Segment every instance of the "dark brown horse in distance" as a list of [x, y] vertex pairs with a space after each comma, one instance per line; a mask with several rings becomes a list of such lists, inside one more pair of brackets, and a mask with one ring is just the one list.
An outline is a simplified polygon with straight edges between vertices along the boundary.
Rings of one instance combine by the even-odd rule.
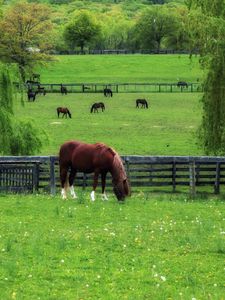
[[[130, 195], [130, 189], [127, 176], [121, 159], [117, 152], [108, 146], [102, 143], [91, 144], [75, 141], [67, 141], [60, 148], [59, 155], [60, 177], [62, 190], [61, 191], [62, 198], [66, 200], [66, 194], [67, 178], [72, 198], [77, 198], [73, 185], [74, 180], [77, 172], [94, 173], [93, 188], [91, 195], [91, 200], [95, 201], [95, 192], [98, 182], [99, 175], [101, 175], [102, 189], [102, 197], [104, 201], [108, 199], [105, 193], [106, 176], [108, 172], [112, 175], [113, 190], [118, 200], [123, 201], [126, 196]], [[69, 177], [66, 175], [70, 169]]]
[[72, 116], [68, 108], [64, 107], [58, 107], [57, 110], [57, 114], [59, 119], [60, 113], [62, 113], [62, 119], [65, 115], [66, 119], [68, 114], [69, 118], [72, 118]]
[[139, 108], [139, 105], [141, 105], [141, 108], [148, 108], [148, 103], [146, 99], [137, 99], [136, 102], [136, 108]]
[[92, 112], [96, 113], [94, 112], [98, 112], [98, 109], [101, 108], [103, 113], [104, 109], [105, 111], [105, 106], [103, 102], [98, 102], [100, 103], [94, 103], [91, 108], [90, 112], [92, 113]]

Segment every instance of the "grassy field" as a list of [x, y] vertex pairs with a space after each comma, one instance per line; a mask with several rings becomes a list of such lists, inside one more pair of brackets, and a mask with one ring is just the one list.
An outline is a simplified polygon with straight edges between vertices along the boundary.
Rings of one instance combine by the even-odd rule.
[[[103, 94], [70, 94], [63, 96], [60, 94], [48, 94], [45, 96], [38, 96], [36, 102], [25, 102], [25, 107], [21, 106], [19, 97], [15, 106], [15, 114], [19, 116], [23, 119], [33, 119], [37, 127], [46, 131], [49, 137], [49, 143], [45, 144], [41, 152], [35, 154], [50, 155], [56, 155], [60, 146], [64, 141], [72, 139], [84, 141], [93, 143], [98, 141], [106, 143], [115, 148], [120, 154], [129, 155], [135, 154], [144, 155], [196, 155], [203, 154], [203, 150], [197, 147], [195, 133], [201, 118], [201, 110], [199, 102], [200, 94], [184, 94], [180, 93], [168, 94], [114, 94], [113, 98], [104, 98]], [[58, 118], [56, 112], [57, 106], [65, 106], [69, 108], [72, 113], [72, 119]], [[149, 101], [150, 109], [135, 109], [135, 99], [139, 97], [144, 97]], [[104, 101], [106, 108], [105, 112], [94, 113], [90, 114], [90, 108], [93, 103]]]
[[197, 80], [202, 78], [203, 74], [199, 66], [198, 57], [193, 56], [191, 60], [190, 60], [188, 55], [79, 55], [71, 55], [67, 56], [55, 56], [55, 62], [50, 63], [47, 68], [43, 68], [36, 71], [41, 74], [41, 82], [44, 83], [118, 83], [145, 82], [153, 83], [164, 82], [175, 83], [179, 80], [183, 80], [189, 82], [196, 82]]
[[224, 276], [225, 233], [224, 228], [224, 202], [217, 199], [196, 199], [192, 202], [183, 196], [161, 195], [136, 195], [131, 198], [123, 205], [119, 205], [111, 194], [109, 202], [102, 202], [99, 198], [95, 203], [90, 203], [89, 196], [80, 192], [78, 201], [71, 200], [64, 202], [58, 197], [53, 198], [41, 195], [25, 196], [0, 196], [0, 204], [0, 231], [0, 298], [5, 300], [12, 299], [63, 299], [104, 299], [155, 299], [179, 299], [184, 300], [197, 299], [223, 300], [225, 295]]

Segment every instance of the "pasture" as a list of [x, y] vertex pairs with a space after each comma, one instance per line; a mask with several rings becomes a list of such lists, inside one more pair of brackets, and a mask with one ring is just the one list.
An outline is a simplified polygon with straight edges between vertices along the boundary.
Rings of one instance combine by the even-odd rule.
[[224, 299], [224, 258], [225, 250], [224, 236], [224, 202], [214, 198], [189, 200], [185, 195], [173, 195], [137, 194], [128, 199], [124, 205], [119, 205], [111, 194], [109, 201], [102, 201], [98, 198], [95, 203], [90, 202], [88, 195], [80, 191], [78, 200], [63, 201], [58, 197], [39, 195], [22, 195], [0, 196], [1, 205], [0, 216], [1, 220], [0, 227], [0, 291], [1, 299], [105, 299], [186, 299], [204, 299], [220, 300]]
[[47, 67], [38, 69], [36, 72], [41, 74], [41, 82], [44, 83], [123, 83], [131, 83], [135, 82], [140, 83], [175, 83], [180, 80], [182, 81], [195, 82], [203, 77], [203, 71], [200, 69], [198, 56], [194, 56], [190, 60], [188, 55], [69, 55], [65, 56], [53, 56], [54, 61], [48, 64]]
[[[106, 98], [103, 94], [70, 94], [66, 95], [56, 94], [48, 94], [45, 96], [38, 95], [36, 101], [32, 102], [28, 102], [25, 94], [25, 106], [21, 106], [19, 97], [16, 101], [15, 106], [15, 115], [23, 119], [32, 119], [39, 128], [45, 130], [49, 138], [49, 142], [45, 144], [42, 151], [36, 155], [58, 155], [58, 150], [60, 145], [67, 140], [75, 139], [91, 143], [99, 141], [103, 142], [113, 147], [122, 155], [130, 155], [134, 154], [143, 155], [203, 155], [203, 150], [198, 147], [196, 143], [196, 131], [201, 119], [201, 107], [199, 102], [200, 94], [179, 93], [171, 94], [116, 94], [111, 98]], [[57, 118], [56, 107], [68, 107], [72, 114], [72, 118]], [[105, 106], [105, 112], [90, 113], [91, 105], [96, 102], [104, 102]], [[146, 98], [149, 103], [149, 109], [136, 108], [136, 98]]]

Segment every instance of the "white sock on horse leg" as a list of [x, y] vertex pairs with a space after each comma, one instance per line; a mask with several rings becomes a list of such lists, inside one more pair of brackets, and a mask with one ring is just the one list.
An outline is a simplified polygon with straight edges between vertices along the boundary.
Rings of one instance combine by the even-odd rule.
[[61, 193], [62, 199], [66, 200], [67, 199], [66, 192], [65, 188], [62, 188]]
[[91, 201], [95, 201], [95, 191], [92, 191], [91, 194]]
[[77, 198], [77, 195], [76, 194], [73, 186], [70, 186], [70, 191], [72, 198], [75, 198], [73, 199]]
[[108, 200], [108, 198], [106, 194], [104, 192], [102, 195], [102, 200]]

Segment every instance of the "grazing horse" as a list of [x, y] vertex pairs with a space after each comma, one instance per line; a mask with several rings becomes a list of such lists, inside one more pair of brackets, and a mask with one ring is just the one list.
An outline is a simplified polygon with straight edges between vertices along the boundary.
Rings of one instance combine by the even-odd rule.
[[105, 106], [103, 102], [98, 102], [100, 103], [94, 103], [91, 108], [90, 112], [92, 113], [92, 112], [96, 113], [94, 112], [98, 112], [98, 109], [101, 108], [103, 113], [104, 109], [105, 111]]
[[60, 91], [63, 96], [63, 94], [67, 95], [67, 91], [68, 92], [66, 87], [62, 85], [61, 86]]
[[[74, 180], [77, 172], [94, 173], [93, 188], [91, 195], [91, 200], [95, 201], [95, 191], [98, 184], [98, 178], [101, 174], [102, 192], [102, 200], [108, 200], [108, 199], [105, 193], [106, 176], [109, 171], [112, 176], [113, 191], [119, 201], [123, 201], [125, 197], [130, 195], [130, 189], [127, 176], [121, 159], [117, 152], [108, 146], [102, 143], [91, 144], [75, 141], [67, 141], [60, 147], [59, 156], [60, 178], [62, 187], [61, 194], [63, 199], [66, 199], [66, 187], [69, 185], [72, 198], [77, 198], [73, 185]], [[70, 168], [70, 174], [67, 176], [69, 170]]]
[[183, 81], [179, 81], [177, 84], [177, 88], [178, 87], [184, 88], [182, 87], [188, 88], [188, 83]]
[[111, 89], [107, 88], [106, 87], [103, 91], [105, 97], [109, 97], [107, 96], [112, 97], [113, 95], [113, 93]]
[[67, 115], [70, 117], [68, 118], [72, 118], [72, 116], [68, 108], [64, 107], [58, 107], [57, 110], [57, 114], [59, 119], [60, 113], [64, 114], [62, 115], [62, 119], [65, 115], [67, 119]]
[[27, 93], [28, 101], [32, 101], [30, 100], [35, 101], [36, 97], [36, 95], [39, 93], [36, 91], [32, 91], [30, 88]]
[[136, 108], [139, 108], [139, 103], [141, 106], [141, 108], [148, 108], [148, 104], [146, 100], [147, 99], [137, 99], [136, 102]]

